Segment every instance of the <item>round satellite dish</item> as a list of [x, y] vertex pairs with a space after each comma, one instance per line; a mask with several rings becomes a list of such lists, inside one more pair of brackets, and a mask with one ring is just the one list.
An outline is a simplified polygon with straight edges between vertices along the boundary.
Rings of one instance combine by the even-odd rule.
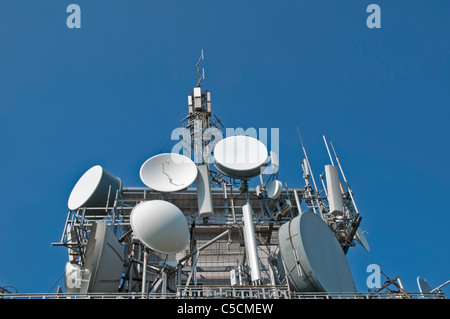
[[190, 237], [188, 225], [185, 217], [181, 210], [176, 206], [169, 202], [161, 200], [153, 200], [140, 203], [133, 208], [130, 217], [130, 221], [132, 229], [136, 236], [146, 245], [153, 250], [163, 253], [170, 254], [174, 254], [183, 250], [189, 243]]
[[243, 180], [247, 180], [261, 174], [261, 169], [263, 165], [267, 164], [268, 160], [268, 152], [266, 146], [260, 141], [254, 138], [247, 136], [231, 136], [219, 141], [214, 148], [214, 165], [218, 171], [227, 176]]
[[277, 180], [273, 180], [269, 185], [269, 186], [267, 189], [267, 193], [268, 197], [272, 199], [276, 199], [281, 195], [282, 189], [282, 182]]
[[112, 208], [116, 196], [116, 192], [121, 190], [122, 184], [121, 180], [103, 169], [99, 164], [91, 168], [83, 174], [74, 187], [69, 197], [68, 206], [70, 210], [76, 210], [83, 207], [103, 208], [93, 211], [87, 210], [86, 215], [99, 213], [102, 214], [106, 214], [105, 209], [107, 206]]
[[154, 190], [164, 192], [172, 192], [181, 190], [186, 188], [195, 181], [198, 171], [194, 162], [186, 156], [175, 153], [163, 153], [150, 158], [141, 166], [140, 173], [140, 177], [143, 183]]
[[290, 269], [287, 273], [289, 285], [293, 290], [303, 292], [354, 292], [355, 290], [353, 279], [346, 257], [340, 245], [333, 232], [321, 218], [312, 212], [307, 211], [281, 226], [279, 230], [279, 237], [280, 253], [286, 269]]

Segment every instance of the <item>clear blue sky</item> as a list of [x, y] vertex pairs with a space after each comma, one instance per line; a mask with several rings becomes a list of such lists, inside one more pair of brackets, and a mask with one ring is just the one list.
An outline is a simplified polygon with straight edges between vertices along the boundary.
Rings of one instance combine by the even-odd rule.
[[[203, 86], [212, 92], [213, 111], [227, 127], [280, 128], [280, 176], [292, 187], [304, 187], [299, 165], [302, 155], [296, 127], [300, 130], [317, 180], [329, 160], [322, 138], [323, 133], [335, 146], [363, 217], [362, 224], [372, 249], [370, 253], [361, 254], [362, 248], [351, 249], [348, 256], [358, 290], [366, 291], [367, 265], [376, 262], [389, 277], [399, 276], [408, 291], [417, 291], [416, 277], [422, 275], [433, 288], [450, 279], [449, 234], [450, 192], [450, 134], [448, 129], [450, 80], [450, 3], [445, 0], [252, 1], [122, 1], [0, 0], [0, 196], [2, 202], [0, 229], [0, 286], [15, 286], [19, 292], [49, 292], [62, 274], [67, 257], [67, 249], [49, 245], [60, 240], [67, 212], [67, 199], [76, 181], [91, 166], [98, 164], [123, 180], [125, 186], [143, 186], [139, 179], [139, 168], [147, 158], [162, 151], [170, 151], [169, 136], [187, 114], [187, 95], [196, 83], [195, 63], [202, 49], [205, 53]], [[81, 29], [68, 29], [66, 8], [71, 2], [81, 6]], [[381, 6], [381, 29], [368, 29], [366, 8], [371, 2]]]

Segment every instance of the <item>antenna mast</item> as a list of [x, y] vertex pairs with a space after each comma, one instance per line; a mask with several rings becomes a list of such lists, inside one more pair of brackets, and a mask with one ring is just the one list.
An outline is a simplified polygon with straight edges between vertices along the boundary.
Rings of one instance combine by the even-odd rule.
[[350, 188], [349, 183], [348, 183], [342, 168], [340, 162], [333, 145], [331, 141], [330, 142], [331, 146], [333, 150], [335, 157], [339, 167], [345, 183], [352, 201], [355, 208], [357, 214], [359, 215], [359, 211], [358, 210], [354, 199], [352, 190]]
[[[214, 141], [219, 140], [213, 135], [218, 134], [222, 134], [221, 128], [224, 127], [218, 118], [212, 113], [211, 102], [211, 93], [207, 90], [202, 90], [201, 83], [205, 78], [205, 69], [200, 67], [201, 62], [204, 61], [204, 51], [201, 49], [201, 54], [195, 65], [197, 76], [197, 82], [195, 86], [188, 96], [189, 115], [181, 121], [184, 122], [184, 127], [189, 130], [190, 138], [190, 145], [188, 145], [194, 152], [194, 162], [199, 165], [210, 164], [209, 158], [212, 149], [215, 145]], [[219, 184], [221, 182], [215, 178], [219, 174], [211, 167], [210, 175], [212, 176], [212, 180]]]
[[198, 60], [196, 64], [197, 74], [197, 87], [200, 87], [201, 80], [206, 78], [205, 77], [204, 68], [202, 68], [202, 75], [200, 75], [199, 65], [200, 65], [201, 60], [204, 60], [203, 48], [201, 51], [201, 55]]
[[[320, 201], [318, 201], [317, 196], [318, 190], [315, 180], [309, 161], [300, 133], [298, 128], [297, 126], [297, 130], [298, 134], [305, 157], [305, 162], [306, 160], [305, 166], [307, 169], [309, 173], [312, 178], [315, 191], [314, 197], [316, 197], [315, 199], [319, 210], [319, 213], [322, 219], [324, 219], [324, 217], [322, 211], [322, 206]], [[309, 186], [309, 191], [311, 194], [311, 189]], [[313, 208], [315, 212], [314, 204], [313, 207]]]
[[325, 143], [328, 154], [329, 155], [332, 166], [334, 166], [334, 163], [329, 149], [328, 146], [327, 142], [324, 135], [323, 134], [324, 143]]

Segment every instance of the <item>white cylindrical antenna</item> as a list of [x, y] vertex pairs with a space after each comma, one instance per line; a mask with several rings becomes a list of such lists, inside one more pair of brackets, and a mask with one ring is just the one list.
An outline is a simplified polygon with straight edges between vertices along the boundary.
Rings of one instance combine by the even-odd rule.
[[302, 164], [303, 164], [302, 167], [303, 165], [304, 174], [306, 179], [309, 179], [310, 175], [309, 168], [307, 164], [306, 165], [306, 160], [305, 158]]
[[296, 189], [294, 189], [294, 195], [297, 206], [298, 212], [300, 214], [302, 213], [301, 208], [301, 202], [299, 198], [298, 193]]
[[141, 292], [144, 296], [146, 294], [147, 282], [147, 274], [148, 256], [148, 251], [146, 248], [144, 251], [144, 252], [143, 270], [141, 271], [143, 272], [142, 277], [142, 283]]
[[254, 284], [259, 284], [261, 281], [261, 275], [259, 266], [256, 241], [254, 228], [252, 216], [252, 210], [249, 202], [242, 207], [244, 228], [244, 234], [245, 246], [249, 262], [249, 266], [251, 274], [251, 279]]

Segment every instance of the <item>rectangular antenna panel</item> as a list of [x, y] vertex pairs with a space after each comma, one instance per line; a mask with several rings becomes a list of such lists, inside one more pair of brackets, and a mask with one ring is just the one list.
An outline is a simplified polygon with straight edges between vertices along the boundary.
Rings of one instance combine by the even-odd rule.
[[200, 110], [202, 109], [202, 105], [201, 100], [202, 99], [201, 94], [201, 88], [199, 87], [195, 87], [194, 90], [194, 102], [195, 110]]
[[343, 215], [343, 211], [344, 211], [342, 195], [340, 189], [340, 183], [338, 170], [337, 166], [327, 165], [325, 167], [326, 179], [327, 189], [328, 201], [331, 214], [338, 215]]
[[210, 92], [207, 92], [207, 112], [211, 113], [211, 96]]
[[188, 97], [189, 113], [193, 113], [193, 104], [192, 97], [190, 94]]
[[198, 165], [198, 173], [196, 181], [197, 189], [198, 209], [200, 218], [212, 216], [214, 215], [211, 189], [209, 177], [209, 170], [207, 165]]

